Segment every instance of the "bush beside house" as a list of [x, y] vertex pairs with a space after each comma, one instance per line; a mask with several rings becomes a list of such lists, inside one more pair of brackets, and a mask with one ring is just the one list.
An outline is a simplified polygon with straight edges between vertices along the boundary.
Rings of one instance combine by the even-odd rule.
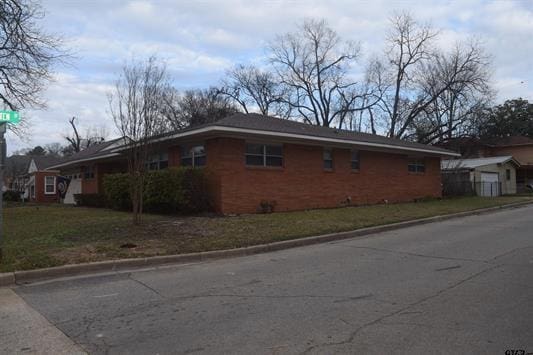
[[[213, 203], [209, 174], [206, 169], [177, 168], [170, 168], [161, 170], [147, 172], [144, 185], [143, 208], [145, 212], [191, 214], [212, 211]], [[129, 174], [119, 173], [121, 174], [108, 174], [103, 177], [103, 186], [104, 194], [82, 194], [76, 195], [76, 201], [78, 205], [98, 207], [106, 206], [113, 209], [122, 210], [131, 210], [130, 187], [131, 179]]]

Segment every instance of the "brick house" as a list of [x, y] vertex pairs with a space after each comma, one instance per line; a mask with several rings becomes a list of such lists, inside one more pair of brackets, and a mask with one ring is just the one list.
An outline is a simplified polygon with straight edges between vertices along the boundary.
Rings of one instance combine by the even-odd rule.
[[30, 159], [27, 171], [23, 178], [25, 182], [25, 187], [24, 198], [32, 202], [49, 203], [59, 202], [59, 196], [57, 190], [57, 177], [59, 174], [59, 170], [51, 169], [49, 167], [57, 163], [58, 159], [56, 157], [46, 156], [35, 156]]
[[[263, 201], [274, 205], [275, 211], [283, 211], [334, 207], [352, 204], [410, 201], [421, 197], [441, 197], [441, 184], [440, 163], [441, 157], [455, 157], [459, 155], [441, 148], [374, 135], [316, 126], [255, 114], [235, 114], [216, 122], [186, 129], [155, 137], [152, 141], [152, 154], [147, 164], [152, 170], [175, 166], [205, 167], [212, 173], [215, 207], [219, 213], [256, 213]], [[60, 170], [62, 175], [82, 173], [81, 186], [78, 190], [84, 193], [97, 193], [102, 191], [102, 176], [107, 173], [125, 171], [125, 160], [119, 140], [98, 145], [92, 154], [76, 155], [52, 167]]]

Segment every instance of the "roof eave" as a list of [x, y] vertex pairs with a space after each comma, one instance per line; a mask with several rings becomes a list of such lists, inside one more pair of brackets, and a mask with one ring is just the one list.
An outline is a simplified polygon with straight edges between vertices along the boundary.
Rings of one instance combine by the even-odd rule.
[[274, 131], [270, 131], [242, 128], [223, 126], [217, 124], [209, 126], [177, 133], [154, 140], [156, 142], [182, 138], [197, 135], [211, 133], [236, 133], [248, 135], [255, 135], [273, 137], [298, 139], [326, 143], [336, 143], [348, 145], [370, 147], [404, 152], [421, 153], [445, 157], [460, 157], [461, 155], [455, 152], [438, 150], [427, 148], [420, 148], [381, 143], [377, 143], [339, 138], [332, 138], [308, 135]]
[[74, 165], [80, 163], [88, 162], [106, 158], [108, 158], [120, 156], [120, 153], [108, 153], [110, 154], [101, 155], [93, 157], [89, 157], [80, 159], [73, 160], [58, 164], [49, 167], [44, 170], [51, 170], [69, 166]]

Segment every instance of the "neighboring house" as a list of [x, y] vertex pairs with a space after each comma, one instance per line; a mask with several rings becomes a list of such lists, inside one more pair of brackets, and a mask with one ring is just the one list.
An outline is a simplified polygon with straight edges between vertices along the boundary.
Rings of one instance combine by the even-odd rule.
[[58, 162], [58, 158], [50, 156], [33, 156], [28, 165], [27, 173], [21, 178], [26, 181], [25, 186], [24, 198], [34, 202], [42, 202], [46, 203], [59, 202], [59, 196], [57, 190], [57, 177], [59, 174], [59, 170], [47, 169], [52, 165]]
[[441, 160], [441, 168], [443, 175], [444, 189], [451, 189], [455, 187], [446, 185], [470, 183], [470, 188], [479, 196], [497, 196], [505, 194], [514, 194], [517, 192], [516, 177], [516, 170], [521, 165], [511, 156], [494, 157], [467, 159]]
[[517, 169], [516, 180], [518, 191], [524, 191], [527, 185], [533, 185], [533, 139], [522, 136], [515, 136], [511, 137], [507, 137], [494, 139], [488, 142], [488, 146], [492, 156], [501, 156], [508, 155], [513, 156], [520, 165]]
[[60, 169], [61, 175], [69, 179], [70, 182], [62, 203], [71, 204], [75, 204], [74, 195], [81, 194], [93, 194], [101, 192], [102, 178], [105, 174], [123, 172], [127, 171], [127, 166], [124, 158], [111, 151], [121, 145], [123, 141], [122, 139], [115, 139], [90, 146], [82, 151], [65, 158], [50, 167], [50, 169]]
[[18, 192], [23, 193], [25, 189], [27, 181], [27, 173], [28, 167], [31, 157], [26, 155], [12, 155], [6, 159], [4, 174], [4, 190], [9, 190]]
[[468, 137], [462, 138], [455, 138], [438, 146], [458, 152], [465, 158], [474, 158], [504, 156], [512, 156], [520, 165], [516, 172], [516, 177], [517, 191], [521, 192], [525, 190], [527, 185], [533, 185], [533, 139], [523, 136], [511, 136], [507, 137], [488, 138], [480, 139]]
[[[456, 157], [460, 155], [443, 149], [411, 142], [374, 135], [316, 126], [255, 114], [236, 114], [213, 123], [177, 131], [152, 139], [152, 154], [147, 164], [152, 170], [175, 166], [206, 167], [212, 173], [215, 208], [219, 213], [255, 213], [265, 201], [274, 205], [276, 211], [283, 211], [333, 207], [350, 204], [368, 204], [386, 202], [411, 201], [418, 198], [441, 196], [441, 157]], [[84, 151], [50, 167], [61, 171], [62, 175], [82, 175], [80, 186], [76, 186], [76, 192], [87, 193], [102, 193], [102, 175], [126, 170], [124, 148], [120, 140], [98, 144], [92, 152]]]

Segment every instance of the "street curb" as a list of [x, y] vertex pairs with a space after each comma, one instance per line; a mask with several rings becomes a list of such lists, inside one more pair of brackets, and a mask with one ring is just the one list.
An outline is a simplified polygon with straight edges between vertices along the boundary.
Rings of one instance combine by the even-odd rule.
[[0, 287], [11, 286], [18, 284], [22, 284], [54, 278], [75, 276], [100, 272], [113, 272], [172, 264], [181, 264], [199, 262], [227, 258], [251, 255], [328, 242], [357, 237], [404, 228], [412, 226], [421, 225], [450, 219], [483, 214], [533, 204], [533, 200], [481, 209], [400, 222], [379, 226], [363, 228], [351, 231], [327, 234], [264, 244], [254, 246], [232, 249], [193, 253], [142, 258], [122, 259], [69, 265], [25, 271], [19, 271], [4, 273], [0, 273]]

